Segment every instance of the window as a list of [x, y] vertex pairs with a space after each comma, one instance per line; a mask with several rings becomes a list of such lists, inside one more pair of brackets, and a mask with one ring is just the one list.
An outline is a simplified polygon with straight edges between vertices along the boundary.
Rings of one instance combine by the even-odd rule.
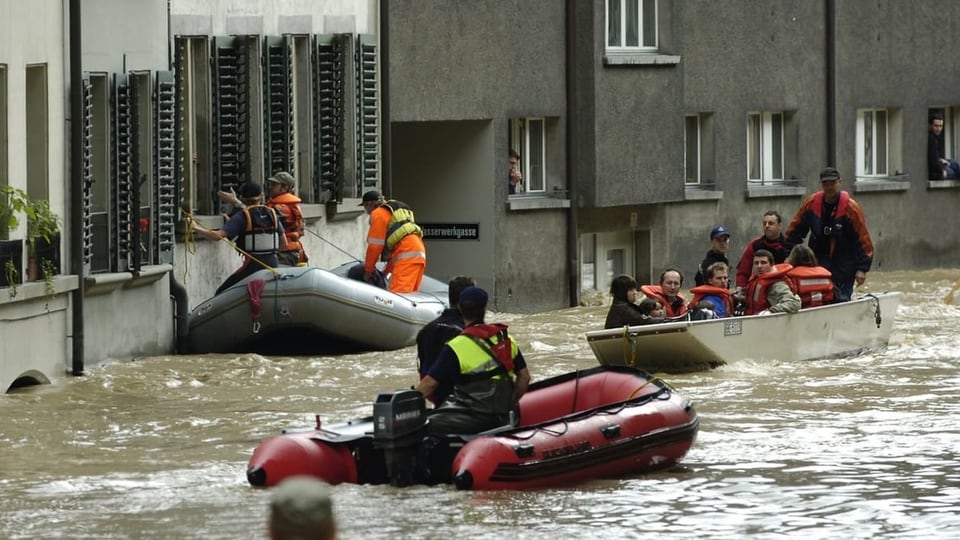
[[863, 109], [858, 111], [857, 130], [857, 176], [888, 176], [888, 111], [884, 109]]
[[47, 68], [46, 63], [26, 66], [25, 95], [26, 128], [25, 132], [26, 142], [26, 182], [28, 195], [34, 200], [49, 199], [48, 172], [49, 161], [48, 156], [48, 107]]
[[699, 115], [688, 115], [685, 117], [684, 144], [685, 180], [686, 184], [699, 184], [701, 181], [700, 158], [701, 133], [700, 126], [700, 119]]
[[176, 42], [176, 69], [181, 105], [181, 131], [183, 151], [180, 155], [184, 200], [188, 203], [188, 207], [194, 214], [215, 214], [218, 208], [211, 195], [215, 190], [212, 167], [213, 156], [212, 145], [212, 121], [209, 41], [204, 37], [177, 37]]
[[762, 184], [780, 182], [784, 180], [784, 114], [780, 112], [754, 112], [748, 114], [747, 129], [747, 165], [748, 181], [753, 182], [758, 182]]
[[110, 245], [113, 240], [111, 234], [111, 222], [109, 212], [111, 204], [111, 103], [110, 98], [112, 89], [109, 76], [105, 73], [91, 73], [90, 77], [91, 89], [91, 173], [93, 181], [91, 186], [90, 211], [93, 238], [92, 245], [91, 273], [110, 271]]
[[533, 193], [544, 193], [546, 189], [546, 131], [544, 118], [523, 118], [511, 120], [511, 147], [521, 156], [520, 170], [523, 176], [521, 185], [522, 192]]
[[657, 0], [606, 0], [606, 44], [608, 50], [637, 51], [656, 51], [658, 47], [657, 6]]
[[[7, 74], [6, 65], [0, 64], [0, 186], [4, 186], [9, 185], [8, 168], [9, 170], [8, 151], [8, 144], [9, 138], [8, 134], [7, 109]], [[6, 240], [9, 236], [9, 232], [5, 226], [0, 226], [0, 240]]]

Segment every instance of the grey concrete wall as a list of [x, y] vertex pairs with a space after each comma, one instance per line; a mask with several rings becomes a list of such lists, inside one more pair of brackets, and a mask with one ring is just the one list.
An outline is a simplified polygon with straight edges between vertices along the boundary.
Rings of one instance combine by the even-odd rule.
[[139, 70], [169, 70], [167, 31], [167, 3], [153, 0], [84, 0], [81, 5], [82, 16], [83, 66], [84, 71], [103, 72], [120, 72]]

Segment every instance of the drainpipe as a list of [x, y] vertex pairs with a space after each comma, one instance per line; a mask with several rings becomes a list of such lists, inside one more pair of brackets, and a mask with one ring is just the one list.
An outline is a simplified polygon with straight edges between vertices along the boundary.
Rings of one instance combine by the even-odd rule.
[[837, 156], [836, 135], [837, 122], [836, 115], [836, 59], [835, 4], [834, 0], [825, 0], [825, 32], [826, 100], [826, 153], [827, 161], [826, 165], [837, 166], [836, 160]]
[[379, 7], [380, 53], [381, 131], [381, 190], [387, 198], [392, 197], [392, 177], [390, 173], [392, 165], [392, 143], [391, 130], [389, 58], [389, 0], [380, 0]]
[[68, 0], [69, 54], [69, 72], [70, 88], [69, 92], [70, 128], [69, 208], [70, 223], [69, 248], [70, 272], [78, 275], [78, 288], [73, 291], [71, 300], [72, 310], [72, 374], [78, 376], [84, 373], [84, 298], [85, 294], [83, 242], [84, 238], [83, 165], [83, 125], [84, 111], [82, 89], [83, 81], [81, 19], [81, 0]]
[[577, 125], [579, 120], [578, 109], [579, 102], [577, 89], [576, 26], [577, 28], [576, 0], [566, 0], [565, 5], [566, 16], [565, 49], [565, 61], [566, 133], [565, 140], [568, 196], [571, 202], [567, 218], [567, 272], [569, 284], [570, 307], [579, 305], [580, 287], [578, 249], [578, 216], [576, 200], [578, 196], [577, 170], [579, 145]]

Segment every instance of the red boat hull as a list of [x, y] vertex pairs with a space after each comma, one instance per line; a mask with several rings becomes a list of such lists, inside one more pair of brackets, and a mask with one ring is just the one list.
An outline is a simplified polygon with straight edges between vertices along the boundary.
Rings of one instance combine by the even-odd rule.
[[[661, 381], [641, 371], [622, 367], [603, 366], [556, 377], [533, 384], [520, 403], [521, 417], [517, 425], [479, 435], [450, 436], [440, 441], [431, 440], [434, 450], [428, 457], [428, 469], [442, 470], [442, 477], [413, 479], [425, 483], [452, 480], [460, 489], [526, 489], [573, 483], [599, 477], [612, 477], [671, 468], [687, 454], [696, 437], [699, 421], [692, 404]], [[365, 418], [316, 430], [285, 434], [265, 440], [255, 451], [248, 465], [248, 480], [255, 486], [273, 486], [289, 476], [310, 475], [332, 483], [394, 483], [390, 466], [384, 465], [387, 452], [373, 441], [373, 418]]]

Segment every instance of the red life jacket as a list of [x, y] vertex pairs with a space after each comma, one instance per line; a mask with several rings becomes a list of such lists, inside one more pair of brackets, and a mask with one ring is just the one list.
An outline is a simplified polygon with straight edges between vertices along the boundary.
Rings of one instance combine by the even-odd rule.
[[677, 297], [680, 301], [680, 305], [676, 308], [670, 304], [664, 295], [660, 285], [642, 285], [639, 290], [647, 297], [656, 299], [663, 305], [666, 318], [674, 318], [684, 315], [687, 311], [687, 306], [682, 295], [678, 293]]
[[791, 269], [787, 274], [792, 291], [800, 296], [802, 308], [814, 307], [832, 303], [834, 299], [834, 287], [831, 272], [822, 266], [798, 266]]
[[688, 306], [688, 310], [695, 309], [697, 305], [701, 301], [708, 296], [716, 296], [722, 299], [726, 309], [727, 316], [732, 316], [735, 310], [735, 303], [731, 291], [725, 288], [708, 285], [700, 285], [689, 290], [694, 295]]
[[770, 308], [767, 298], [767, 288], [772, 284], [779, 281], [784, 281], [790, 283], [787, 273], [794, 267], [788, 263], [774, 265], [770, 271], [764, 274], [757, 276], [752, 276], [747, 286], [746, 293], [746, 304], [745, 315], [753, 315]]
[[483, 323], [467, 326], [460, 334], [470, 337], [480, 348], [484, 350], [500, 363], [508, 372], [512, 372], [514, 368], [514, 363], [512, 349], [512, 341], [507, 332], [508, 325], [497, 323], [490, 324]]

